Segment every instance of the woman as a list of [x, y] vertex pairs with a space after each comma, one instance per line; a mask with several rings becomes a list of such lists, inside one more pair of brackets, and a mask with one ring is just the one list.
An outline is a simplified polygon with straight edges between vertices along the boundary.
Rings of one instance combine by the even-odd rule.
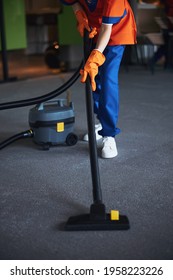
[[[103, 138], [102, 158], [113, 158], [118, 154], [115, 139], [115, 137], [120, 131], [117, 126], [119, 107], [119, 99], [118, 74], [121, 61], [124, 53], [125, 45], [134, 44], [136, 43], [136, 24], [132, 10], [127, 0], [104, 0], [106, 1], [98, 0], [61, 0], [64, 4], [71, 5], [75, 14], [77, 21], [77, 27], [82, 37], [86, 28], [90, 32], [89, 35], [93, 40], [93, 49], [81, 73], [81, 82], [85, 82], [88, 74], [90, 76], [93, 93], [94, 103], [94, 111], [100, 123], [100, 124], [96, 126], [96, 139]], [[86, 135], [83, 140], [88, 140], [88, 136]]]

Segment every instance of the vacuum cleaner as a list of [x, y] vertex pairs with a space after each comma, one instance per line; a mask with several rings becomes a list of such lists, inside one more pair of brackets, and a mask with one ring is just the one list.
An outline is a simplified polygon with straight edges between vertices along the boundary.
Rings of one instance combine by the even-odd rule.
[[[87, 77], [86, 86], [85, 93], [86, 91], [86, 100], [87, 122], [88, 126], [89, 142], [90, 160], [92, 180], [93, 190], [93, 202], [90, 207], [90, 212], [86, 214], [82, 214], [77, 216], [73, 216], [69, 218], [65, 225], [65, 230], [69, 231], [96, 230], [126, 230], [130, 228], [129, 221], [127, 217], [128, 216], [120, 215], [118, 210], [112, 210], [107, 214], [105, 205], [102, 200], [102, 194], [100, 180], [99, 168], [98, 163], [97, 148], [95, 132], [94, 121], [93, 103], [92, 92], [90, 82], [90, 77]], [[85, 30], [84, 39], [84, 50], [85, 62], [90, 54], [90, 48], [87, 46], [91, 46], [91, 39], [89, 39], [88, 32], [89, 31]]]
[[68, 105], [66, 99], [57, 99], [59, 100], [49, 101], [40, 104], [31, 109], [29, 113], [29, 124], [34, 134], [34, 138], [33, 139], [36, 144], [41, 145], [44, 150], [48, 150], [51, 146], [55, 146], [59, 144], [63, 144], [65, 143], [69, 146], [75, 145], [77, 143], [78, 139], [77, 135], [74, 132], [74, 125], [75, 119], [74, 110], [74, 106], [72, 102]]
[[73, 102], [68, 103], [66, 99], [59, 99], [51, 101], [43, 102], [30, 109], [29, 114], [29, 121], [30, 129], [15, 135], [4, 141], [0, 145], [0, 150], [4, 148], [15, 141], [24, 138], [33, 138], [34, 143], [40, 146], [44, 150], [49, 150], [50, 147], [59, 145], [60, 144], [65, 144], [69, 146], [75, 145], [77, 143], [78, 139], [77, 135], [74, 132], [75, 115]]
[[12, 109], [15, 108], [24, 107], [32, 105], [37, 105], [29, 111], [29, 121], [30, 129], [19, 133], [7, 139], [0, 143], [0, 150], [4, 148], [14, 142], [20, 139], [27, 138], [32, 138], [35, 143], [41, 146], [44, 150], [48, 150], [52, 146], [65, 143], [69, 146], [75, 145], [78, 141], [78, 137], [73, 133], [75, 120], [74, 111], [74, 106], [67, 97], [67, 101], [61, 99], [54, 101], [56, 100], [50, 102], [50, 100], [58, 96], [69, 89], [76, 81], [80, 76], [79, 72], [83, 64], [83, 60], [76, 71], [68, 81], [58, 88], [44, 95], [33, 98], [22, 100], [8, 102], [0, 104], [0, 110]]

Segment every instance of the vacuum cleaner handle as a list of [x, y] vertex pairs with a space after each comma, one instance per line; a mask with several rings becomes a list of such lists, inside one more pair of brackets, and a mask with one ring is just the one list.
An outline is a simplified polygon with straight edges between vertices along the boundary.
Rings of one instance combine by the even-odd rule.
[[[129, 222], [127, 217], [120, 215], [119, 217], [119, 213], [116, 209], [111, 211], [111, 215], [106, 213], [106, 208], [102, 201], [102, 196], [101, 191], [99, 171], [98, 163], [97, 150], [95, 131], [95, 127], [93, 107], [93, 98], [90, 81], [90, 77], [88, 77], [86, 81], [86, 104], [88, 127], [89, 141], [90, 161], [92, 178], [93, 192], [93, 203], [90, 207], [90, 213], [88, 214], [73, 216], [69, 218], [65, 226], [65, 230], [112, 230], [129, 229]], [[89, 50], [90, 42], [87, 30], [84, 33], [84, 49], [85, 61], [86, 61], [91, 50], [90, 48]]]
[[[61, 107], [62, 107], [66, 104], [67, 100], [65, 99], [57, 99], [59, 100], [54, 100], [46, 101], [46, 104], [50, 104], [55, 105], [56, 104]], [[39, 111], [44, 110], [45, 102], [43, 102], [41, 103], [36, 106]]]
[[[95, 122], [93, 108], [93, 97], [89, 74], [86, 81], [86, 103], [87, 119], [88, 127], [89, 145], [90, 157], [91, 169], [93, 188], [93, 197], [94, 203], [102, 203], [102, 196], [100, 182], [100, 178], [98, 162], [97, 147], [95, 132]], [[92, 45], [92, 41], [89, 37], [89, 33], [85, 28], [84, 35], [84, 55], [85, 63], [90, 54]]]

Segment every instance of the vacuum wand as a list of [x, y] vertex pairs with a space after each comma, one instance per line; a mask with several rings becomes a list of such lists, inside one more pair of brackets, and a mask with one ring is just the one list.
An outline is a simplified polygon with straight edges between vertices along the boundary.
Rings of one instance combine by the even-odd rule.
[[[101, 190], [100, 177], [98, 164], [97, 147], [95, 132], [95, 128], [94, 123], [95, 123], [93, 109], [93, 99], [91, 85], [90, 81], [90, 77], [88, 76], [87, 78], [85, 88], [86, 86], [86, 105], [87, 115], [88, 131], [89, 141], [90, 159], [91, 171], [93, 187], [93, 197], [94, 203], [101, 203], [102, 199], [102, 194]], [[91, 45], [91, 39], [89, 39], [88, 33], [86, 29], [85, 28], [84, 45], [84, 51], [85, 61], [86, 61], [90, 53], [90, 49], [87, 47]]]
[[[88, 75], [86, 82], [86, 104], [87, 118], [88, 128], [89, 144], [90, 160], [91, 170], [93, 189], [93, 202], [90, 207], [90, 213], [70, 217], [65, 225], [65, 230], [71, 231], [88, 230], [125, 230], [129, 229], [129, 222], [126, 216], [119, 215], [119, 211], [115, 210], [112, 210], [111, 213], [112, 214], [106, 213], [106, 208], [102, 201], [102, 195], [101, 190], [99, 169], [97, 151], [97, 146], [95, 132], [95, 125], [93, 107], [93, 96], [90, 82], [90, 78]], [[85, 61], [87, 60], [91, 50], [91, 45], [92, 41], [89, 39], [89, 35], [87, 30], [85, 30], [84, 37], [84, 51]]]

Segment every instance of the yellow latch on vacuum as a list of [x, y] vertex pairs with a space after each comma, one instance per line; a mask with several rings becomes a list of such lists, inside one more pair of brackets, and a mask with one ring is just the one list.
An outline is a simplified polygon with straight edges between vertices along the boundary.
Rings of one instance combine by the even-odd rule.
[[111, 214], [111, 220], [119, 220], [119, 211], [117, 210], [111, 210], [110, 216]]
[[62, 123], [57, 123], [57, 132], [63, 132], [64, 130], [64, 122], [60, 122]]

